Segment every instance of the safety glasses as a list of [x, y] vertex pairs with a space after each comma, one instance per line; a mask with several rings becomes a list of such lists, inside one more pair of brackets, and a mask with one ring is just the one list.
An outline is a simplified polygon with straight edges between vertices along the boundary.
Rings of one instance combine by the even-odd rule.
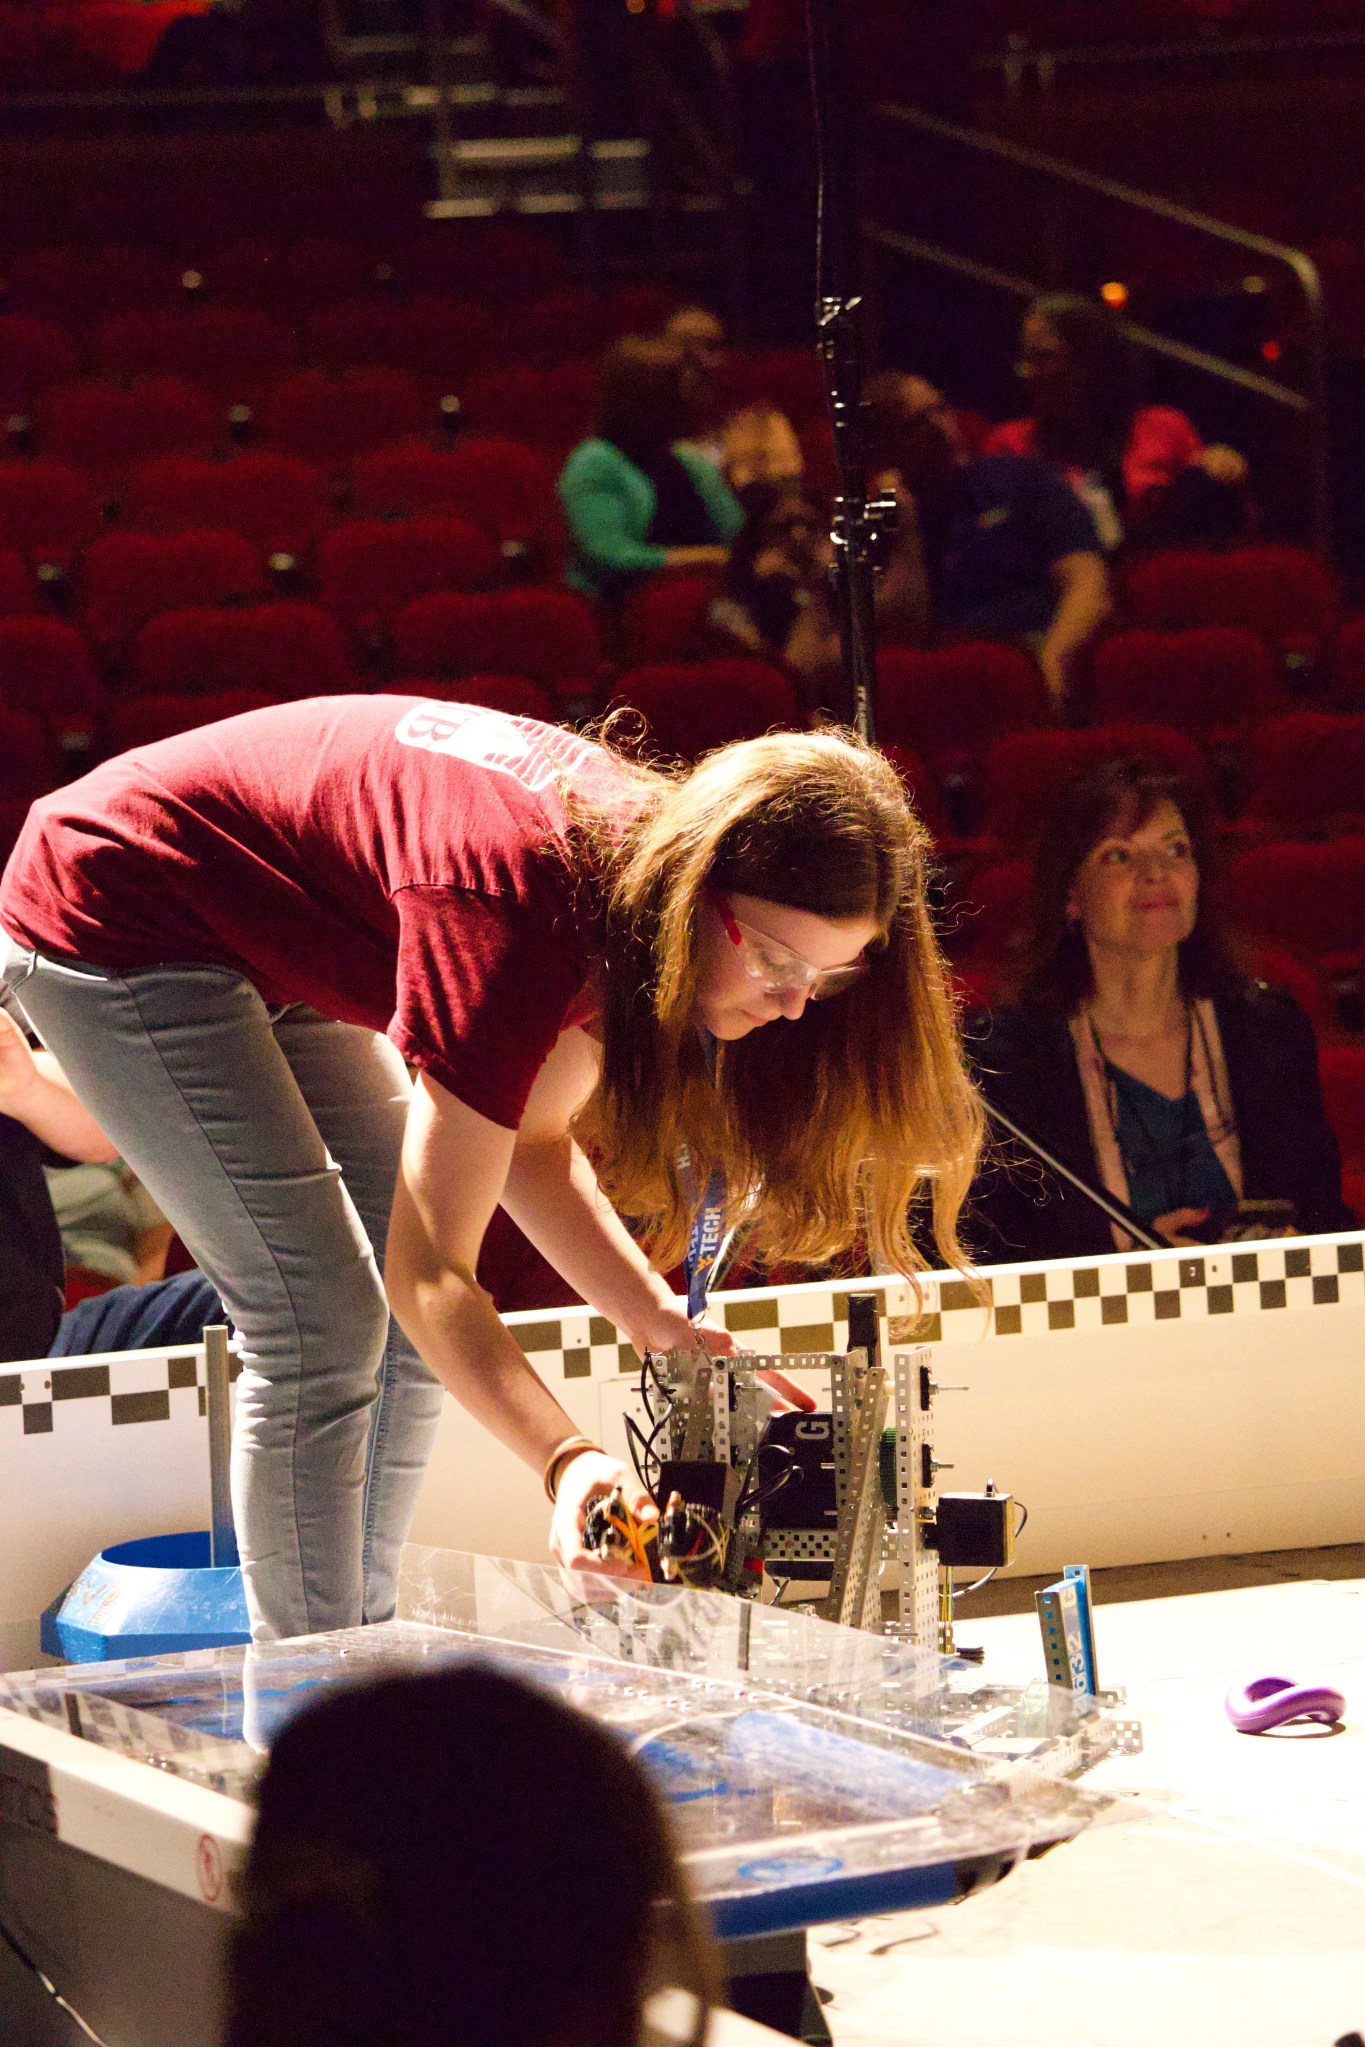
[[801, 992], [814, 1002], [836, 994], [855, 983], [867, 973], [870, 962], [865, 954], [849, 964], [830, 969], [816, 967], [790, 948], [746, 924], [736, 916], [726, 895], [714, 889], [711, 895], [730, 943], [736, 948], [743, 971], [768, 994], [781, 997]]

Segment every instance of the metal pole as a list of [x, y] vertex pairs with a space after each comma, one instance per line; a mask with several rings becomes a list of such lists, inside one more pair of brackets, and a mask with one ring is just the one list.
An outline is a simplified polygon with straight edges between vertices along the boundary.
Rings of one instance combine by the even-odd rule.
[[227, 1568], [239, 1562], [230, 1492], [230, 1455], [231, 1433], [228, 1333], [227, 1325], [212, 1325], [203, 1330], [206, 1371], [206, 1407], [209, 1441], [210, 1481], [210, 1563], [213, 1568]]
[[1172, 1249], [1168, 1242], [1148, 1229], [1127, 1205], [1071, 1168], [1036, 1137], [986, 1098], [984, 1106], [989, 1117], [1044, 1164], [1070, 1184], [1113, 1222], [1128, 1233], [1143, 1247], [1153, 1250]]
[[888, 529], [895, 502], [871, 499], [861, 390], [865, 352], [854, 175], [853, 114], [846, 87], [843, 0], [806, 0], [806, 21], [819, 187], [817, 235], [817, 333], [825, 370], [838, 485], [832, 528], [834, 595], [840, 642], [844, 700], [840, 710], [865, 740], [875, 740], [875, 614], [873, 584], [876, 548]]

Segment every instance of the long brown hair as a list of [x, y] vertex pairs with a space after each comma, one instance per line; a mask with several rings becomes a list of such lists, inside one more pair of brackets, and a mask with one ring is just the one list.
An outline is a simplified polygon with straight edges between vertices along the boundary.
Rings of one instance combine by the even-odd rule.
[[[911, 1276], [926, 1264], [909, 1233], [911, 1201], [928, 1183], [936, 1244], [945, 1263], [964, 1263], [956, 1226], [981, 1145], [982, 1109], [962, 1062], [951, 995], [924, 898], [929, 841], [890, 762], [850, 732], [779, 733], [719, 749], [683, 777], [659, 777], [609, 864], [602, 1004], [604, 1047], [601, 1081], [578, 1121], [604, 1187], [622, 1212], [647, 1227], [656, 1263], [669, 1266], [685, 1249], [695, 1185], [722, 1174], [751, 1253], [768, 1261], [837, 1261], [865, 1246], [880, 1267]], [[698, 983], [698, 945], [707, 891], [718, 887], [838, 920], [873, 918], [883, 934], [865, 977], [847, 992], [715, 1049], [714, 1072], [692, 1018]], [[691, 1158], [691, 1193], [679, 1165], [684, 1148]]]
[[1112, 759], [1072, 781], [1062, 790], [1043, 829], [1034, 862], [1030, 919], [1022, 941], [1015, 991], [1017, 1001], [1075, 1012], [1093, 991], [1092, 967], [1083, 929], [1068, 917], [1067, 905], [1075, 878], [1092, 847], [1115, 831], [1138, 831], [1167, 800], [1179, 811], [1190, 839], [1200, 880], [1196, 923], [1178, 950], [1179, 982], [1185, 996], [1200, 997], [1218, 994], [1236, 979], [1218, 909], [1216, 843], [1208, 801], [1194, 784], [1152, 760], [1137, 756]]

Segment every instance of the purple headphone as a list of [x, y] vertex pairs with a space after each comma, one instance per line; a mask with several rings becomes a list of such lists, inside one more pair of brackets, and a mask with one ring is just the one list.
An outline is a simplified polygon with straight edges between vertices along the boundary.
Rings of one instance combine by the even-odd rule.
[[1300, 1685], [1281, 1677], [1267, 1676], [1230, 1690], [1225, 1700], [1225, 1710], [1235, 1729], [1244, 1734], [1262, 1734], [1296, 1719], [1306, 1719], [1328, 1724], [1340, 1723], [1345, 1711], [1344, 1695], [1327, 1685]]

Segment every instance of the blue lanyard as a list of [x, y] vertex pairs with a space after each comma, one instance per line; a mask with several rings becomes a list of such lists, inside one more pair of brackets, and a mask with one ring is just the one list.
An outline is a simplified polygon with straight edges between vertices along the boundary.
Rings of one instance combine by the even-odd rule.
[[727, 1188], [723, 1176], [717, 1172], [713, 1174], [695, 1213], [684, 1263], [689, 1318], [694, 1321], [704, 1312], [711, 1275], [723, 1242]]
[[[689, 1319], [696, 1321], [705, 1310], [711, 1275], [724, 1240], [724, 1220], [728, 1189], [723, 1174], [713, 1172], [703, 1195], [700, 1191], [685, 1147], [680, 1162], [684, 1187], [694, 1207], [694, 1217], [684, 1264]], [[705, 1040], [707, 1059], [714, 1075], [715, 1042], [707, 1033]]]

